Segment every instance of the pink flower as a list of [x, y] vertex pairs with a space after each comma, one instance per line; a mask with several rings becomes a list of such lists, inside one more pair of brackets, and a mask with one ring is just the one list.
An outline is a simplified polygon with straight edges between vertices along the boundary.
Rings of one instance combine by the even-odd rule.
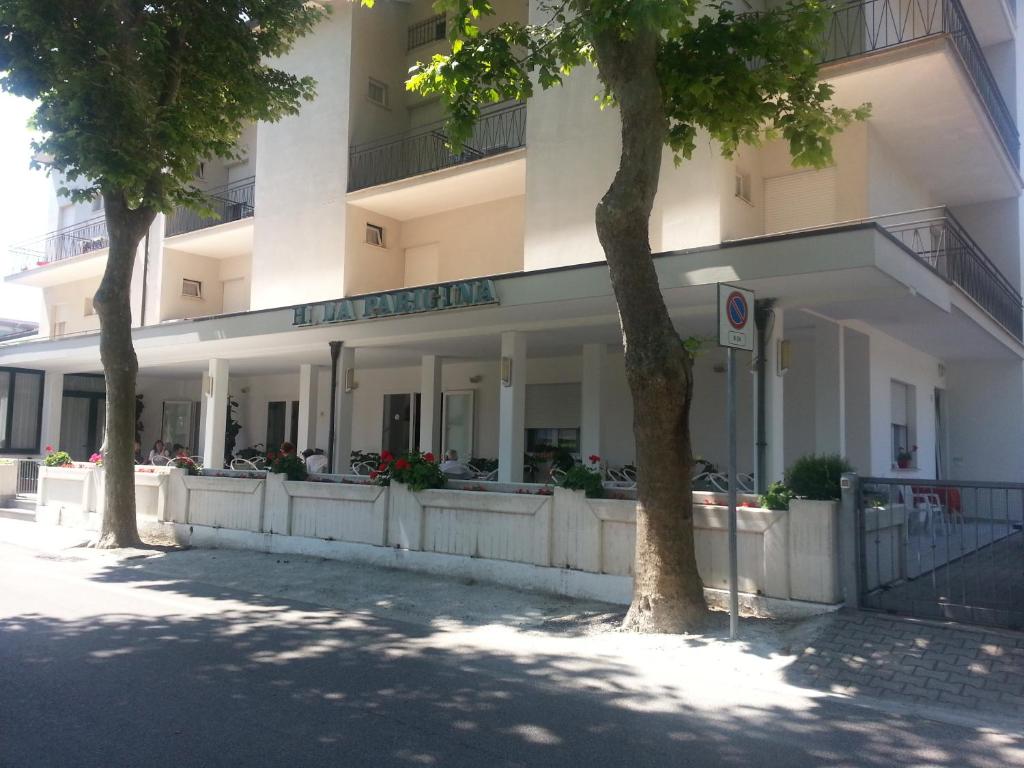
[[89, 461], [92, 463], [101, 463], [103, 458], [101, 454], [95, 451], [90, 457]]
[[589, 461], [593, 464], [597, 464], [601, 461], [601, 457], [595, 454], [589, 456]]
[[53, 452], [54, 449], [53, 449], [52, 445], [46, 445], [45, 448], [46, 452]]

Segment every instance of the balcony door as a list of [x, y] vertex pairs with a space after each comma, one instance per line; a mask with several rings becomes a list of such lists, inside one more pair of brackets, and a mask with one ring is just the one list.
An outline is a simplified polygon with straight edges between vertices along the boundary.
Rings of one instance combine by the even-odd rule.
[[395, 455], [399, 456], [414, 449], [418, 441], [419, 425], [420, 393], [408, 393], [384, 395], [381, 448]]

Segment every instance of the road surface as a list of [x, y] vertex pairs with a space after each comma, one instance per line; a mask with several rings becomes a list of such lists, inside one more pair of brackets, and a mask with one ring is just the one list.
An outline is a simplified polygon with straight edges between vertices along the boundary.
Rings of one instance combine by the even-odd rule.
[[635, 689], [624, 683], [623, 665], [613, 657], [555, 654], [538, 642], [536, 653], [508, 653], [433, 627], [261, 595], [181, 578], [141, 577], [123, 562], [96, 566], [88, 553], [52, 555], [0, 543], [0, 764], [5, 768], [213, 766], [456, 766], [496, 768], [500, 766], [772, 766], [1024, 766], [1019, 736], [880, 711], [829, 698], [806, 699], [750, 693], [735, 678], [714, 696], [638, 682]]

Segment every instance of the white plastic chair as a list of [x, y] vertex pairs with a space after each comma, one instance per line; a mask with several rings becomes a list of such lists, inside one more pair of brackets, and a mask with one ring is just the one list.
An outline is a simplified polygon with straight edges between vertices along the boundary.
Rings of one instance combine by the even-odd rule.
[[317, 473], [322, 473], [327, 468], [328, 460], [327, 456], [323, 454], [312, 454], [305, 459], [308, 472], [316, 474]]
[[912, 486], [907, 485], [900, 488], [905, 504], [910, 500], [908, 508], [921, 514], [929, 534], [934, 536], [935, 521], [937, 517], [942, 526], [943, 534], [948, 537], [949, 533], [948, 523], [944, 513], [944, 508], [937, 494], [924, 492], [915, 492]]
[[253, 460], [242, 458], [234, 458], [230, 463], [230, 469], [238, 471], [260, 471], [262, 467]]
[[376, 466], [371, 461], [364, 461], [362, 462], [357, 462], [351, 466], [351, 473], [358, 476], [368, 476], [372, 471], [376, 470]]

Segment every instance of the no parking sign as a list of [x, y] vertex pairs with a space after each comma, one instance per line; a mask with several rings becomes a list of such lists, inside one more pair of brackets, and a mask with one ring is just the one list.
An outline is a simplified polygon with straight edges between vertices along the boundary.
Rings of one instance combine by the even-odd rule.
[[754, 351], [754, 325], [753, 320], [754, 292], [726, 284], [718, 283], [719, 346]]

